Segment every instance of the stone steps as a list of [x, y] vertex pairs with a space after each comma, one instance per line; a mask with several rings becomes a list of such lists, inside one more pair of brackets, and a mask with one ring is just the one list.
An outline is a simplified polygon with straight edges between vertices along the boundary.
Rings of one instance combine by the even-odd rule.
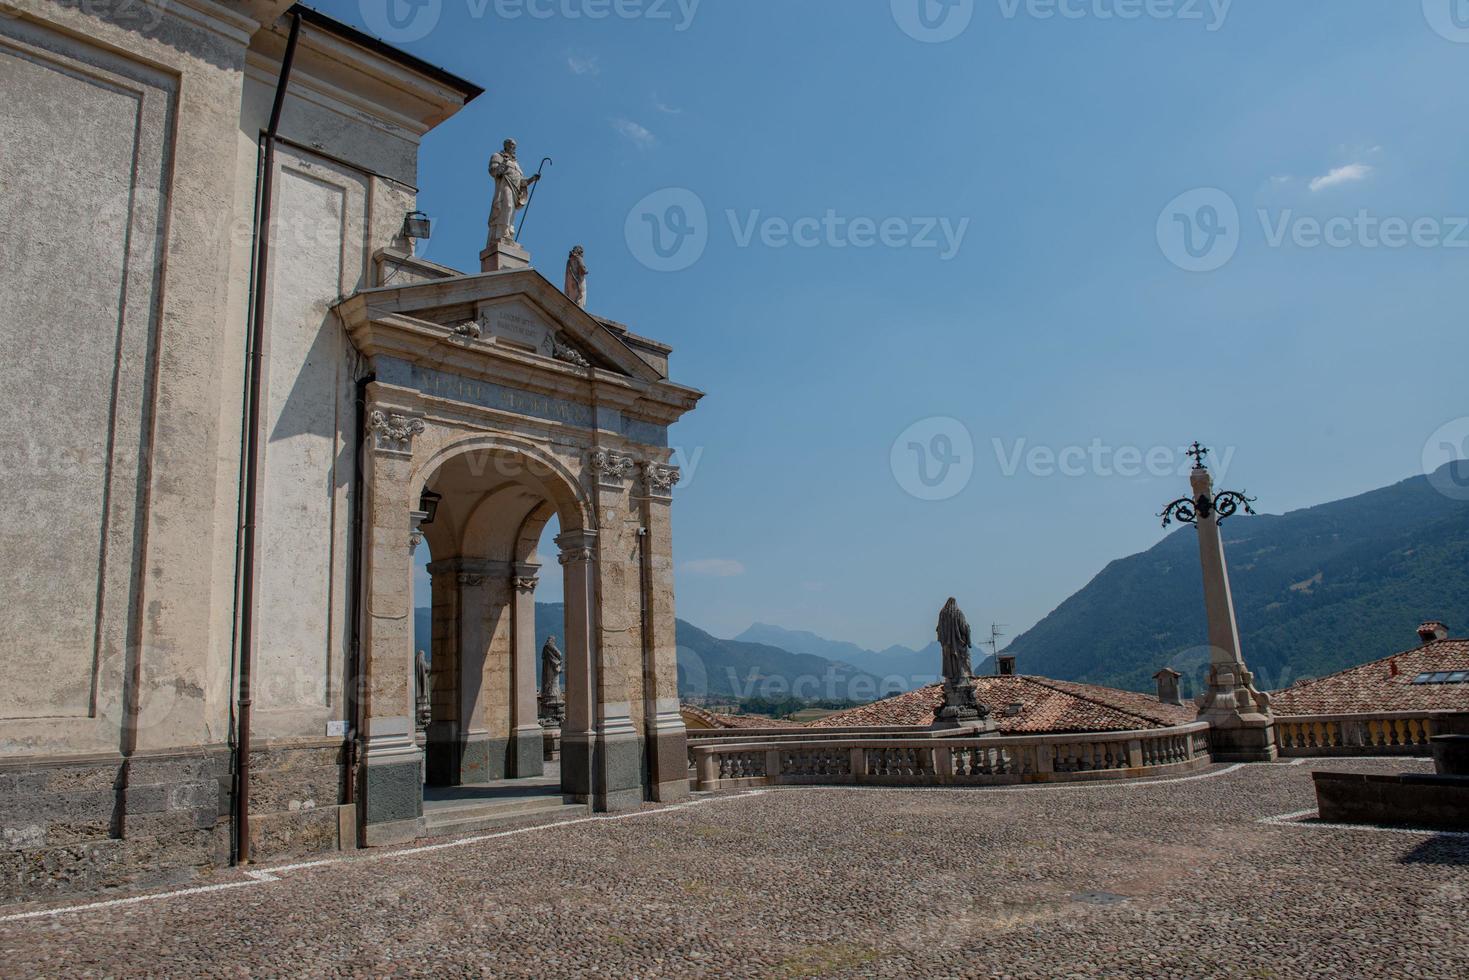
[[535, 798], [488, 802], [468, 801], [462, 804], [434, 807], [424, 813], [424, 835], [432, 837], [452, 836], [486, 830], [510, 829], [515, 825], [545, 821], [551, 819], [586, 816], [591, 812], [587, 805], [566, 803], [559, 797], [535, 797]]

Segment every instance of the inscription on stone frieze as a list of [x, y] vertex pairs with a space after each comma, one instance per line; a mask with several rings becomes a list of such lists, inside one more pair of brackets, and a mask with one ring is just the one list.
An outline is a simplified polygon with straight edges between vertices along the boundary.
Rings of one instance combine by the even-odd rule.
[[479, 311], [479, 320], [487, 334], [504, 343], [548, 356], [553, 353], [553, 332], [551, 327], [524, 305], [519, 303], [483, 304]]

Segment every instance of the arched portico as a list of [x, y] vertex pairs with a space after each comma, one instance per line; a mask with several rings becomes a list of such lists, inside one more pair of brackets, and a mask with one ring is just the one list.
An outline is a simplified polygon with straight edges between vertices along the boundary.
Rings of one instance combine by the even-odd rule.
[[[563, 575], [566, 718], [561, 727], [562, 792], [603, 811], [680, 797], [689, 791], [684, 731], [678, 709], [672, 578], [671, 493], [679, 472], [669, 464], [666, 426], [695, 403], [700, 394], [666, 381], [659, 366], [628, 337], [575, 308], [531, 269], [374, 291], [350, 299], [342, 312], [376, 374], [366, 387], [359, 733], [363, 836], [368, 844], [408, 839], [422, 832], [422, 773], [437, 785], [473, 784], [540, 773], [541, 733], [537, 718], [534, 584], [541, 574]], [[430, 544], [434, 647], [433, 718], [422, 750], [415, 738], [412, 551], [420, 537]], [[508, 339], [474, 337], [441, 323], [440, 305], [462, 310], [466, 291], [475, 297], [479, 323], [492, 335], [501, 315], [514, 321]], [[552, 515], [560, 520], [554, 563], [536, 548]], [[439, 495], [434, 519], [425, 524], [419, 505], [425, 488]], [[555, 340], [523, 350], [518, 339], [543, 328]]]

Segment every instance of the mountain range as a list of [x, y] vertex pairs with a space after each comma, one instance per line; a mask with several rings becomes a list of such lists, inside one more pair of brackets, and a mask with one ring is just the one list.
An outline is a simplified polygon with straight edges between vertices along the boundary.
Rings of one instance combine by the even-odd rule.
[[[1222, 525], [1244, 653], [1262, 688], [1275, 689], [1416, 645], [1415, 626], [1424, 619], [1441, 619], [1461, 634], [1469, 627], [1469, 499], [1469, 466], [1461, 472], [1449, 468], [1351, 498], [1274, 516], [1234, 516]], [[1184, 526], [1145, 552], [1111, 562], [1094, 579], [1008, 646], [1023, 673], [1141, 691], [1153, 689], [1152, 674], [1167, 664], [1197, 685], [1207, 661], [1206, 632], [1195, 530]], [[880, 651], [759, 622], [732, 640], [720, 639], [680, 619], [676, 622], [681, 696], [754, 697], [866, 700], [936, 682], [941, 658], [936, 642], [920, 649], [894, 645]], [[562, 631], [562, 605], [537, 603], [537, 643]], [[417, 646], [428, 650], [428, 609], [416, 611]], [[980, 648], [974, 653], [977, 674], [994, 669]]]
[[[1274, 516], [1234, 516], [1222, 525], [1243, 652], [1261, 688], [1275, 689], [1418, 645], [1414, 628], [1424, 619], [1440, 619], [1461, 635], [1469, 625], [1469, 500], [1455, 489], [1469, 485], [1468, 463], [1456, 483], [1447, 481], [1448, 468], [1354, 497]], [[1201, 574], [1195, 530], [1184, 526], [1145, 552], [1112, 562], [1084, 587], [1009, 645], [1021, 672], [1142, 691], [1152, 689], [1152, 674], [1167, 664], [1197, 682], [1207, 657]]]

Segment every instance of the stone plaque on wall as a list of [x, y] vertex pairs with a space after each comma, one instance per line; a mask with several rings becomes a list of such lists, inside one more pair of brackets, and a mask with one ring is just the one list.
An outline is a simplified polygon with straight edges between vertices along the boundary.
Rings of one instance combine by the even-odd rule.
[[499, 343], [552, 357], [554, 349], [553, 341], [554, 329], [541, 315], [521, 301], [482, 303], [477, 310], [477, 317], [485, 336], [494, 338]]

